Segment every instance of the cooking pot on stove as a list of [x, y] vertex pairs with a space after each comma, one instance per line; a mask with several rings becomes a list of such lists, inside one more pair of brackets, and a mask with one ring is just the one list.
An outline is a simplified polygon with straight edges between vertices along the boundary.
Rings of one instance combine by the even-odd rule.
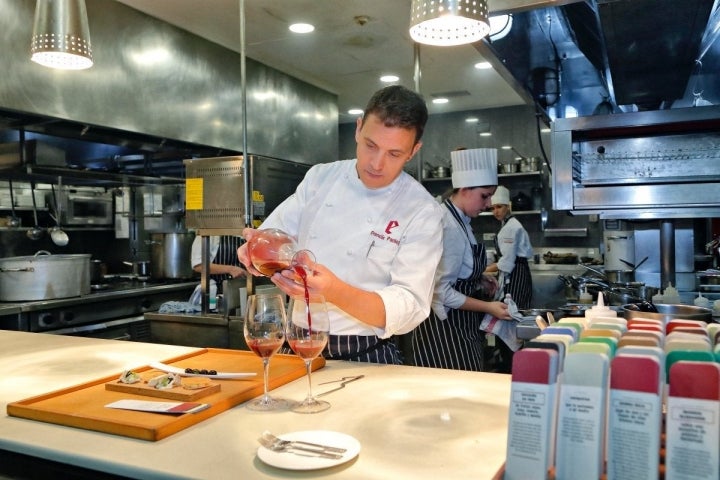
[[103, 283], [104, 277], [107, 273], [107, 265], [102, 261], [97, 259], [93, 259], [90, 263], [90, 281], [92, 285], [97, 285]]
[[0, 301], [25, 301], [48, 300], [80, 296], [90, 294], [90, 254], [61, 254], [53, 255], [46, 251], [40, 251], [31, 256], [10, 257], [0, 259]]
[[184, 279], [193, 277], [195, 273], [192, 268], [191, 255], [192, 244], [196, 233], [188, 232], [186, 233], [153, 233], [149, 242], [152, 246], [151, 251], [151, 257], [153, 265], [152, 277], [156, 279]]
[[146, 280], [150, 277], [151, 271], [151, 262], [146, 260], [145, 260], [131, 262], [125, 261], [123, 263], [128, 266], [132, 267], [132, 272], [138, 279], [142, 280]]

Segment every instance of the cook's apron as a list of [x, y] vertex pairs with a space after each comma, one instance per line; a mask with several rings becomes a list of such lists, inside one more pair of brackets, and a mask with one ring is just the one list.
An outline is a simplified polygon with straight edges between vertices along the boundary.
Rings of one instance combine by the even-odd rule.
[[[428, 318], [412, 331], [413, 365], [427, 367], [482, 371], [484, 366], [483, 353], [485, 334], [479, 327], [484, 313], [455, 309], [450, 309], [447, 313], [448, 318], [444, 320], [439, 319], [432, 309]], [[469, 278], [455, 280], [453, 288], [465, 295], [470, 296], [476, 291], [486, 266], [486, 256], [484, 244], [473, 244], [470, 240], [470, 234], [460, 215], [448, 199], [444, 203], [458, 223], [464, 230], [472, 248], [473, 268]]]
[[[512, 272], [506, 273], [501, 279], [503, 284], [498, 287], [504, 290], [502, 296], [504, 299], [504, 294], [509, 294], [520, 310], [531, 308], [532, 294], [532, 279], [529, 264], [527, 258], [517, 256], [515, 262], [515, 266]], [[498, 257], [502, 256], [498, 240], [498, 235], [496, 235], [494, 241], [495, 247]], [[510, 214], [503, 222], [500, 230], [512, 216]]]
[[[219, 237], [219, 247], [215, 256], [211, 261], [211, 263], [226, 265], [242, 266], [237, 255], [237, 250], [244, 242], [243, 238], [236, 236], [223, 235]], [[229, 274], [211, 274], [210, 278], [216, 281], [218, 293], [222, 293], [222, 284], [224, 280], [227, 280], [233, 277]]]

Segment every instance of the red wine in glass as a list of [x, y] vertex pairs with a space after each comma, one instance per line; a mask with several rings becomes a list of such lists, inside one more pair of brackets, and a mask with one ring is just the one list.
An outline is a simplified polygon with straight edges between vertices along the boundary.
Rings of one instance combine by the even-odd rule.
[[313, 359], [319, 355], [327, 342], [318, 340], [294, 340], [289, 342], [292, 349], [301, 359]]
[[275, 354], [281, 347], [283, 343], [283, 339], [252, 339], [248, 344], [249, 348], [257, 355], [262, 358], [268, 358]]

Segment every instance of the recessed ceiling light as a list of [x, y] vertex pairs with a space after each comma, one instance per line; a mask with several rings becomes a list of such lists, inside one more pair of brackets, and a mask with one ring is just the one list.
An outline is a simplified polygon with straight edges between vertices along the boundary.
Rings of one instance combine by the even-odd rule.
[[295, 33], [299, 33], [301, 34], [313, 32], [315, 28], [313, 25], [305, 23], [297, 23], [289, 26], [289, 30]]
[[362, 109], [355, 108], [348, 110], [348, 112], [347, 113], [351, 115], [359, 115], [363, 114], [363, 110]]
[[492, 65], [488, 62], [480, 62], [478, 63], [477, 63], [473, 66], [477, 69], [488, 69], [492, 68]]
[[432, 100], [432, 103], [437, 104], [444, 104], [449, 102], [450, 101], [446, 98], [436, 98]]
[[541, 133], [550, 133], [551, 131], [551, 129], [549, 128], [543, 128], [539, 131], [541, 131]]
[[505, 145], [501, 146], [501, 149], [505, 150], [509, 150], [512, 149], [512, 146], [510, 145]]
[[479, 118], [475, 117], [469, 117], [465, 119], [465, 122], [470, 123], [477, 123], [479, 120]]
[[479, 135], [479, 136], [486, 137], [492, 136], [492, 133], [490, 132], [481, 132]]
[[381, 81], [386, 83], [397, 82], [399, 79], [399, 77], [395, 75], [383, 75], [385, 76], [381, 76], [380, 79]]

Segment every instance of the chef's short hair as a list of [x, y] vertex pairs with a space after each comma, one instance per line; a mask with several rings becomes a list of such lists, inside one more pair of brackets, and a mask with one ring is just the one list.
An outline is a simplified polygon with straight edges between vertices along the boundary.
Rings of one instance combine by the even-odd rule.
[[396, 127], [415, 130], [415, 143], [419, 142], [423, 134], [428, 118], [428, 112], [426, 104], [421, 95], [400, 85], [392, 85], [377, 91], [370, 99], [364, 111], [363, 123], [370, 113], [379, 118], [386, 127]]

